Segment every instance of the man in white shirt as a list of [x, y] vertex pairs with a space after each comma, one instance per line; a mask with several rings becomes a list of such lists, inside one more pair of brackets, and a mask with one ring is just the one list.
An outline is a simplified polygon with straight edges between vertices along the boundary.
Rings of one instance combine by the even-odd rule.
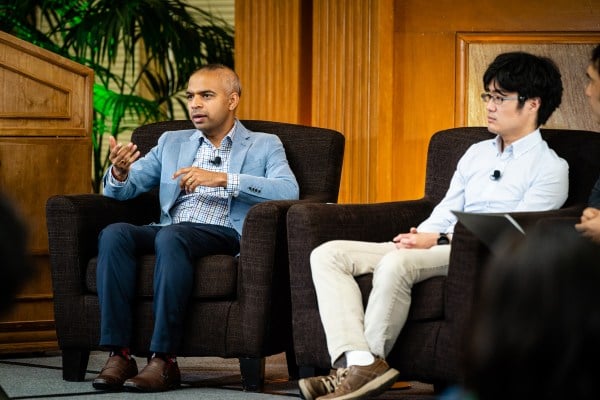
[[[393, 384], [399, 373], [384, 361], [405, 324], [411, 300], [411, 289], [414, 284], [435, 276], [447, 275], [452, 236], [456, 218], [451, 211], [485, 212], [540, 211], [560, 208], [568, 196], [568, 164], [551, 150], [541, 136], [539, 129], [560, 104], [563, 91], [560, 72], [552, 60], [520, 52], [500, 54], [490, 65], [483, 76], [485, 92], [480, 96], [486, 105], [488, 128], [497, 137], [472, 145], [459, 161], [446, 195], [426, 220], [406, 233], [399, 234], [388, 242], [378, 243], [338, 240], [327, 242], [313, 250], [311, 257], [312, 274], [332, 365], [338, 369], [335, 375], [303, 379], [298, 383], [304, 399], [366, 399], [382, 393]], [[360, 291], [354, 277], [373, 272], [373, 288], [364, 311]]]

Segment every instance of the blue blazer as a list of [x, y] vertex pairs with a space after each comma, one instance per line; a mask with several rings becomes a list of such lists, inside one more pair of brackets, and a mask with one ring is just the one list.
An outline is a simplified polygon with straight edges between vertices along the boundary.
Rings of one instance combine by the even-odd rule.
[[[229, 174], [239, 174], [239, 193], [235, 196], [230, 196], [228, 204], [229, 218], [237, 232], [241, 235], [244, 220], [250, 207], [258, 203], [269, 200], [294, 200], [299, 198], [299, 187], [294, 175], [289, 166], [282, 143], [276, 135], [249, 131], [237, 120], [233, 137]], [[196, 129], [164, 132], [160, 137], [157, 145], [144, 156], [132, 164], [127, 180], [121, 184], [110, 178], [111, 168], [104, 175], [104, 195], [120, 200], [131, 199], [159, 185], [159, 192], [161, 212], [159, 225], [167, 225], [172, 223], [172, 218], [169, 212], [180, 194], [179, 179], [172, 179], [173, 174], [178, 170], [192, 165], [200, 144], [201, 133]]]

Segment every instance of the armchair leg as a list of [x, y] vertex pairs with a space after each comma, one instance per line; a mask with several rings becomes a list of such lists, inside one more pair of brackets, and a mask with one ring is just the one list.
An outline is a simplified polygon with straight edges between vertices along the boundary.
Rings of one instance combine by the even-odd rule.
[[84, 381], [89, 358], [90, 352], [89, 350], [73, 349], [62, 349], [63, 380], [70, 381]]
[[295, 351], [292, 349], [286, 351], [286, 360], [289, 378], [291, 380], [295, 380], [299, 378], [299, 368], [296, 362]]
[[239, 358], [243, 391], [262, 392], [264, 383], [265, 371], [265, 357], [261, 358]]

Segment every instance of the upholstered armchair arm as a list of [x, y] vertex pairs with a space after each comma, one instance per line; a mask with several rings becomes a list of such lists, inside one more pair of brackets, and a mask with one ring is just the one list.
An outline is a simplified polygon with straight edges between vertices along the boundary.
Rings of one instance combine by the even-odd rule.
[[120, 221], [141, 224], [149, 223], [158, 219], [159, 213], [158, 201], [155, 195], [147, 194], [128, 201], [119, 201], [97, 194], [82, 194], [78, 195], [58, 195], [49, 198], [46, 204], [46, 211], [50, 258], [52, 269], [52, 276], [55, 296], [65, 294], [80, 294], [83, 290], [85, 263], [97, 254], [97, 241], [99, 232], [109, 224]]
[[[81, 364], [86, 365], [89, 351], [71, 351], [71, 349], [80, 347], [86, 349], [95, 347], [97, 343], [89, 343], [90, 337], [84, 333], [89, 329], [85, 303], [85, 268], [89, 260], [97, 255], [97, 243], [99, 231], [109, 224], [118, 221], [125, 221], [137, 224], [148, 223], [158, 218], [159, 214], [158, 200], [155, 195], [146, 194], [130, 201], [119, 201], [96, 194], [83, 194], [79, 195], [59, 195], [49, 198], [46, 204], [46, 211], [52, 281], [54, 297], [54, 307], [57, 335], [63, 354], [63, 363], [77, 365]], [[63, 371], [63, 377], [68, 380], [83, 380], [82, 369]]]
[[[284, 348], [278, 341], [286, 338], [282, 337], [264, 338], [269, 330], [267, 324], [290, 324], [283, 318], [269, 321], [268, 315], [289, 315], [291, 307], [289, 297], [289, 281], [287, 243], [286, 214], [291, 206], [309, 201], [305, 200], [275, 201], [269, 201], [257, 204], [250, 209], [244, 223], [243, 232], [240, 245], [240, 257], [238, 267], [238, 291], [239, 317], [242, 321], [243, 326], [241, 343], [265, 343], [274, 348]], [[251, 353], [247, 356], [257, 356]], [[263, 320], [266, 324], [258, 323]]]
[[[456, 312], [456, 316], [464, 313], [465, 307], [470, 308], [476, 294], [476, 286], [480, 275], [492, 255], [487, 247], [460, 223], [456, 227], [453, 237], [449, 271], [447, 282], [447, 309], [451, 316]], [[536, 225], [541, 224], [549, 225], [554, 224], [574, 224], [581, 214], [584, 206], [572, 206], [564, 209], [536, 212], [524, 212], [510, 213], [514, 218], [526, 231]]]
[[395, 202], [368, 204], [309, 204], [293, 205], [288, 216], [288, 228], [290, 232], [289, 240], [310, 242], [311, 250], [314, 246], [326, 241], [337, 239], [368, 241], [389, 241], [399, 233], [408, 231], [411, 227], [416, 226], [430, 215], [433, 207], [428, 200], [411, 200]]
[[[482, 271], [490, 256], [492, 255], [485, 245], [480, 242], [478, 238], [459, 223], [456, 227], [452, 242], [452, 248], [448, 280], [448, 284], [451, 291], [453, 286], [457, 287], [456, 295], [461, 293], [470, 297], [473, 295], [471, 286], [467, 291], [465, 285], [474, 286], [476, 281], [477, 275]], [[565, 224], [574, 225], [579, 218], [584, 207], [580, 204], [562, 209], [538, 212], [521, 212], [511, 213], [511, 216], [522, 226], [525, 231], [532, 228], [536, 225], [541, 224], [548, 226], [554, 224]], [[460, 297], [449, 296], [455, 299]], [[461, 276], [460, 280], [456, 279]]]
[[[445, 352], [454, 352], [459, 355], [462, 344], [458, 340], [463, 337], [463, 330], [466, 328], [473, 304], [477, 301], [478, 287], [481, 277], [490, 258], [494, 256], [486, 246], [473, 234], [458, 222], [455, 228], [452, 245], [448, 275], [446, 281], [445, 307], [446, 319], [449, 323], [442, 327], [439, 335], [440, 347]], [[567, 224], [572, 225], [577, 221], [584, 206], [572, 206], [563, 209], [540, 212], [520, 212], [511, 214], [526, 231], [538, 224], [550, 225], [555, 224]], [[454, 374], [458, 373], [458, 365], [453, 365], [448, 370], [455, 370]], [[453, 330], [450, 334], [445, 330]], [[459, 360], [459, 356], [451, 359]]]
[[[428, 217], [434, 207], [427, 199], [384, 203], [366, 204], [304, 204], [291, 206], [287, 216], [289, 256], [290, 282], [293, 309], [292, 314], [294, 330], [294, 343], [298, 366], [309, 366], [316, 355], [326, 354], [326, 350], [315, 351], [315, 343], [324, 344], [324, 335], [320, 320], [314, 317], [319, 315], [317, 301], [312, 279], [309, 257], [312, 250], [326, 241], [338, 239], [366, 241], [390, 241], [397, 233], [405, 232]], [[321, 367], [329, 365], [329, 360], [320, 360]]]

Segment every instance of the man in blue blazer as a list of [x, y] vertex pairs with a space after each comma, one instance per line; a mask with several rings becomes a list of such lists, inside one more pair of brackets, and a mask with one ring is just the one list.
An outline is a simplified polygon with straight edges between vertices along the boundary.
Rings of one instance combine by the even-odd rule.
[[[111, 136], [109, 158], [112, 164], [104, 178], [104, 195], [120, 200], [130, 199], [159, 186], [161, 218], [154, 224], [139, 226], [123, 223], [110, 224], [99, 235], [97, 282], [101, 313], [101, 346], [111, 351], [107, 363], [93, 383], [94, 388], [105, 390], [162, 391], [177, 387], [181, 381], [176, 359], [176, 352], [182, 336], [183, 322], [193, 280], [193, 264], [198, 258], [213, 254], [238, 254], [243, 222], [251, 206], [267, 200], [298, 199], [299, 193], [298, 184], [288, 164], [283, 146], [276, 135], [248, 131], [235, 116], [241, 92], [239, 78], [234, 71], [222, 65], [207, 65], [191, 75], [186, 93], [189, 113], [196, 129], [166, 132], [160, 138], [157, 145], [141, 159], [135, 144], [120, 145]], [[154, 281], [154, 329], [149, 351], [154, 354], [146, 367], [138, 373], [137, 365], [129, 350], [132, 328], [131, 303], [135, 289], [137, 255], [145, 253], [156, 253]]]

